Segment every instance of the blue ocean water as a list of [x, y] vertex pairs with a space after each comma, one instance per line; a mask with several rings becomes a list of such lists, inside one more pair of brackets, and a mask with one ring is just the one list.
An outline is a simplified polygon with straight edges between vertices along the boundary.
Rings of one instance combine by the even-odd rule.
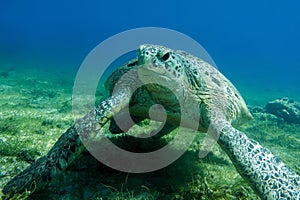
[[169, 28], [183, 33], [197, 40], [208, 52], [214, 60], [220, 70], [236, 85], [248, 102], [256, 103], [255, 99], [259, 96], [265, 96], [266, 101], [276, 97], [289, 95], [293, 98], [300, 99], [300, 81], [299, 77], [300, 71], [300, 38], [300, 16], [298, 12], [300, 8], [300, 3], [296, 1], [283, 2], [278, 0], [253, 1], [249, 2], [239, 1], [145, 1], [91, 1], [87, 2], [81, 1], [2, 1], [0, 8], [0, 71], [10, 68], [46, 68], [54, 70], [64, 69], [73, 77], [84, 59], [91, 50], [102, 41], [115, 34], [129, 29], [148, 26]]

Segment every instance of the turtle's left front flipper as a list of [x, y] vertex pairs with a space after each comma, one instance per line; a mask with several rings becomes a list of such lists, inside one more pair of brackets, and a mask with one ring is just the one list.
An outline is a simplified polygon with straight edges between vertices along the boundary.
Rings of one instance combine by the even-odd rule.
[[278, 157], [272, 154], [272, 152], [266, 148], [262, 147], [259, 143], [249, 138], [242, 132], [234, 128], [226, 121], [222, 122], [218, 121], [213, 127], [220, 135], [218, 143], [230, 158], [241, 176], [245, 179], [262, 199], [300, 199], [300, 177]]

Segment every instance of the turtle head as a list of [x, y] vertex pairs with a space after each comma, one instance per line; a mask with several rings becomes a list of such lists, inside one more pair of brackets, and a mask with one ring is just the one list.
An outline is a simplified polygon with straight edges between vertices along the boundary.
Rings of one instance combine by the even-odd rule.
[[138, 51], [138, 64], [150, 72], [154, 72], [154, 73], [162, 75], [168, 78], [168, 79], [175, 80], [181, 79], [184, 77], [184, 73], [182, 60], [178, 54], [173, 50], [163, 46], [146, 44], [147, 45], [141, 45]]

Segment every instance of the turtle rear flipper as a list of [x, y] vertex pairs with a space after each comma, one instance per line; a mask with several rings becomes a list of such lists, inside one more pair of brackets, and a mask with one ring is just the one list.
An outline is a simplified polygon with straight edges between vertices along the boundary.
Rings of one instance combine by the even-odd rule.
[[220, 135], [218, 143], [230, 158], [241, 176], [247, 181], [257, 194], [263, 199], [300, 199], [300, 178], [290, 167], [283, 163], [283, 161], [272, 153], [269, 149], [263, 147], [256, 141], [248, 138], [244, 133], [234, 128], [227, 121], [221, 122], [223, 121], [214, 124], [212, 129], [221, 134]]

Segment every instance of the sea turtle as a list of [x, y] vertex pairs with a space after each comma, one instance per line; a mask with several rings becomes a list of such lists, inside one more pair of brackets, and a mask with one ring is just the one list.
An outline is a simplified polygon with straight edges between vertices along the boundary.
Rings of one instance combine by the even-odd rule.
[[[80, 119], [62, 135], [46, 156], [42, 157], [10, 181], [3, 189], [3, 193], [10, 197], [14, 196], [15, 194], [39, 189], [55, 176], [65, 170], [85, 148], [82, 142], [95, 138], [105, 124], [111, 120], [110, 130], [115, 133], [124, 132], [134, 124], [127, 124], [121, 128], [117, 125], [114, 119], [122, 118], [124, 109], [129, 108], [135, 122], [140, 121], [148, 117], [148, 108], [154, 103], [160, 103], [165, 107], [168, 117], [166, 133], [179, 125], [181, 115], [186, 115], [187, 120], [184, 125], [189, 127], [188, 120], [197, 119], [199, 124], [198, 130], [209, 131], [218, 136], [218, 143], [227, 154], [240, 174], [250, 185], [257, 194], [263, 199], [300, 199], [300, 177], [289, 167], [267, 149], [263, 147], [257, 142], [249, 138], [242, 132], [233, 127], [252, 118], [243, 99], [235, 87], [215, 68], [206, 62], [185, 52], [157, 45], [141, 45], [138, 51], [138, 58], [133, 60], [116, 70], [108, 79], [106, 86], [112, 96], [98, 105], [84, 117]], [[151, 76], [160, 81], [169, 83], [177, 87], [179, 96], [175, 97], [169, 90], [157, 84], [147, 84], [134, 91], [131, 86], [145, 82]], [[186, 101], [196, 102], [199, 110], [199, 118], [194, 118], [194, 113], [181, 113], [175, 98], [182, 98]], [[193, 110], [188, 103], [184, 105], [189, 110]], [[124, 79], [120, 78], [126, 73], [130, 74]], [[123, 87], [115, 87], [117, 83]], [[158, 115], [157, 120], [160, 120]]]

